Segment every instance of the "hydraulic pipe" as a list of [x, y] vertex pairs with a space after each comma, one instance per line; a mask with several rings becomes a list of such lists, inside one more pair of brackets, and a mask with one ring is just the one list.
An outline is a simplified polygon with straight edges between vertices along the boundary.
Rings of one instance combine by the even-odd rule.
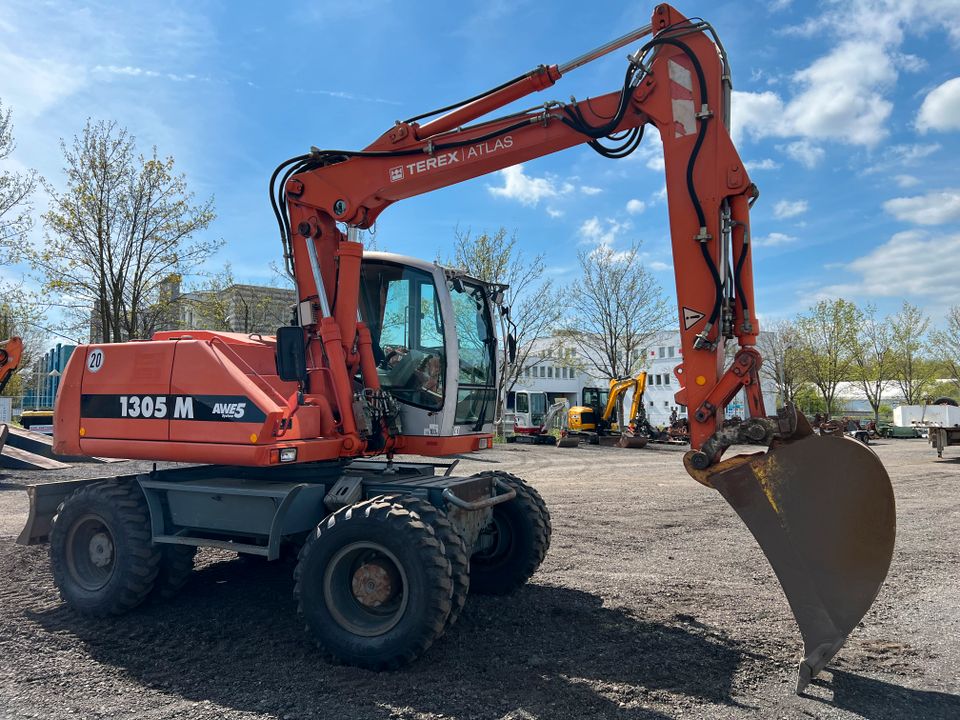
[[570, 61], [558, 66], [559, 74], [563, 75], [617, 49], [625, 46], [641, 38], [651, 34], [653, 30], [652, 24], [647, 24], [605, 44], [585, 53]]

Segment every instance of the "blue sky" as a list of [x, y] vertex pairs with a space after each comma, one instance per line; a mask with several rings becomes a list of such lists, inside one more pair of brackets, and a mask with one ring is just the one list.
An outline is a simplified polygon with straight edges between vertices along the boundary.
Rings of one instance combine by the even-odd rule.
[[[198, 196], [215, 195], [218, 218], [209, 231], [227, 244], [206, 270], [231, 262], [238, 280], [270, 281], [269, 263], [280, 259], [280, 245], [265, 186], [277, 163], [310, 147], [361, 149], [399, 119], [469, 96], [541, 64], [560, 63], [648, 21], [653, 2], [397, 2], [369, 0], [291, 4], [223, 2], [108, 3], [0, 0], [0, 100], [14, 111], [15, 165], [36, 168], [55, 186], [61, 182], [59, 140], [79, 132], [87, 118], [116, 120], [134, 133], [141, 148], [173, 155]], [[890, 311], [907, 298], [939, 317], [960, 295], [960, 0], [864, 0], [829, 2], [727, 2], [677, 2], [678, 10], [713, 22], [729, 52], [734, 74], [734, 135], [762, 196], [753, 213], [756, 282], [760, 317], [790, 316], [822, 296], [841, 296]], [[514, 231], [528, 253], [545, 253], [550, 274], [562, 285], [575, 281], [577, 250], [594, 242], [621, 248], [642, 239], [647, 265], [672, 295], [673, 281], [659, 146], [650, 132], [641, 150], [623, 161], [606, 160], [584, 146], [395, 205], [379, 219], [377, 243], [388, 250], [430, 258], [447, 256], [454, 228]], [[620, 87], [625, 51], [618, 51], [521, 104], [602, 94]]]

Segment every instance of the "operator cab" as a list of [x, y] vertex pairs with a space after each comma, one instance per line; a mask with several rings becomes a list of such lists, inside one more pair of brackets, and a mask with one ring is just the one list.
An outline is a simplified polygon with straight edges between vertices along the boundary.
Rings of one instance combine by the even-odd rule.
[[400, 403], [402, 434], [447, 436], [492, 432], [495, 407], [497, 361], [494, 307], [503, 295], [499, 288], [435, 264], [400, 255], [365, 251], [361, 268], [360, 315], [371, 331], [374, 357], [381, 386]]

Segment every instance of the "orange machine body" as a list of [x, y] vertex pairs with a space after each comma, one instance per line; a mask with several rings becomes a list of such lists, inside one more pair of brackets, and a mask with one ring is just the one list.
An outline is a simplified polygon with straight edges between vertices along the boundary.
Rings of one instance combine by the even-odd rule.
[[[297, 383], [283, 381], [277, 376], [274, 338], [220, 332], [158, 332], [151, 341], [79, 346], [68, 363], [59, 391], [54, 418], [54, 447], [58, 454], [256, 466], [267, 466], [284, 462], [310, 462], [368, 455], [365, 444], [341, 433], [340, 410], [326, 399], [334, 395], [328, 387], [317, 387], [299, 403]], [[452, 437], [397, 436], [393, 451], [435, 456], [466, 452], [489, 446], [490, 435], [477, 434]]]

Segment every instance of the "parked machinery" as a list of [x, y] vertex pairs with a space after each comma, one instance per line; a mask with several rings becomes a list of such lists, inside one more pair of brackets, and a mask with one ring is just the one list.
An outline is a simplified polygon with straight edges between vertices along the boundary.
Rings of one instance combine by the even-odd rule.
[[[64, 372], [55, 414], [56, 452], [208, 463], [202, 467], [31, 488], [32, 514], [21, 540], [50, 539], [54, 577], [63, 597], [80, 612], [102, 615], [126, 611], [154, 592], [167, 593], [181, 584], [197, 546], [225, 547], [274, 559], [286, 545], [300, 550], [295, 585], [299, 610], [312, 637], [334, 658], [369, 667], [397, 667], [419, 656], [453, 621], [468, 589], [506, 593], [530, 578], [550, 544], [550, 515], [536, 491], [518, 478], [496, 471], [463, 478], [435, 474], [436, 465], [392, 461], [397, 452], [441, 457], [489, 446], [496, 368], [492, 318], [503, 290], [426, 262], [363, 252], [358, 237], [391, 203], [583, 143], [610, 159], [626, 156], [640, 145], [644, 125], [656, 125], [663, 143], [682, 350], [676, 403], [689, 407], [691, 449], [683, 458], [689, 475], [723, 494], [755, 536], [780, 580], [805, 640], [798, 691], [832, 658], [872, 604], [889, 566], [894, 542], [894, 501], [888, 474], [871, 450], [847, 438], [817, 437], [791, 406], [768, 419], [760, 390], [749, 210], [758, 195], [729, 137], [731, 79], [727, 57], [712, 27], [661, 3], [647, 25], [563, 65], [545, 65], [469, 100], [398, 122], [363, 151], [313, 150], [281, 164], [270, 181], [287, 263], [298, 292], [297, 324], [279, 330], [276, 338], [196, 331], [156, 334], [151, 342], [80, 346]], [[593, 59], [651, 35], [629, 59], [621, 87], [581, 102], [552, 102], [483, 122], [477, 118], [537, 91]], [[723, 427], [724, 407], [743, 390], [750, 416], [734, 427]], [[729, 446], [748, 442], [766, 445], [766, 452], [722, 458]], [[727, 368], [724, 347], [735, 339], [739, 349]]]
[[[642, 370], [636, 377], [628, 377], [610, 381], [608, 389], [602, 392], [597, 388], [584, 388], [582, 392], [583, 405], [571, 407], [567, 413], [567, 422], [558, 445], [562, 447], [575, 447], [582, 440], [592, 444], [600, 444], [606, 439], [620, 447], [643, 448], [653, 436], [658, 435], [647, 420], [643, 400], [648, 374]], [[633, 394], [629, 414], [623, 428], [613, 420], [622, 399], [631, 390]]]

